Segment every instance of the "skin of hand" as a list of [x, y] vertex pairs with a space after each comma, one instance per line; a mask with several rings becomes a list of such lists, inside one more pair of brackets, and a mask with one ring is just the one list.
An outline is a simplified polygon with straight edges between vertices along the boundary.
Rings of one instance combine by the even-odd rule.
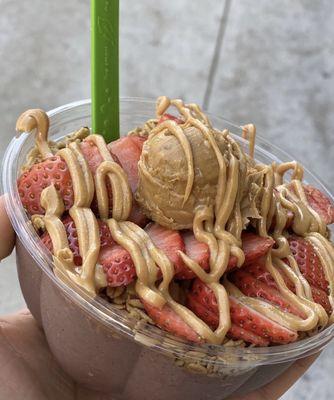
[[[90, 391], [78, 386], [61, 368], [52, 355], [50, 351], [43, 332], [38, 326], [28, 309], [12, 315], [0, 317], [0, 399], [23, 400], [29, 400], [110, 400], [110, 396]], [[232, 396], [227, 400], [277, 400], [303, 375], [319, 355], [313, 355], [296, 362], [281, 375], [272, 382], [258, 390], [244, 396]], [[15, 235], [5, 211], [3, 196], [0, 200], [0, 229], [2, 236], [0, 243], [0, 261], [12, 252], [15, 242]]]

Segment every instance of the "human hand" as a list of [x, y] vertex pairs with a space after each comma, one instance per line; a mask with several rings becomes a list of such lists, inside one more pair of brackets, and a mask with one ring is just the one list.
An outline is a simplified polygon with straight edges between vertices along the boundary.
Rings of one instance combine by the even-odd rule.
[[[83, 400], [111, 400], [106, 395], [91, 392], [77, 385], [61, 368], [51, 353], [42, 330], [38, 326], [28, 310], [8, 316], [0, 317], [0, 399], [24, 400], [72, 400], [76, 399]], [[318, 355], [313, 355], [295, 363], [285, 372], [271, 383], [252, 393], [244, 396], [231, 397], [227, 400], [277, 400], [301, 377], [315, 360]], [[2, 236], [0, 243], [0, 260], [8, 256], [14, 247], [15, 236], [5, 211], [3, 198], [0, 198], [0, 228]]]

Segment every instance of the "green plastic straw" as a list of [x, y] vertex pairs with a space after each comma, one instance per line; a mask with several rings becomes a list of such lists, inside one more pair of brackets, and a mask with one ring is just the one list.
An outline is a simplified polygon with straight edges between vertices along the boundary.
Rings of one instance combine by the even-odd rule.
[[107, 143], [118, 138], [119, 138], [119, 0], [91, 0], [91, 86], [92, 108], [92, 127], [93, 133], [97, 133], [103, 135]]

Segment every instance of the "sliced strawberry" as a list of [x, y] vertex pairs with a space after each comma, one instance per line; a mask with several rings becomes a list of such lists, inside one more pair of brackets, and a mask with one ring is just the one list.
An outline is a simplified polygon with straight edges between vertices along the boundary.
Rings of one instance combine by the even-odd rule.
[[[68, 216], [62, 221], [65, 227], [69, 244], [69, 248], [70, 248], [74, 255], [74, 262], [76, 266], [77, 266], [81, 265], [82, 261], [82, 259], [79, 252], [79, 246], [78, 241], [77, 232], [73, 219]], [[44, 232], [41, 238], [42, 243], [46, 246], [46, 247], [51, 253], [53, 250], [53, 246], [50, 235], [49, 236], [48, 232]]]
[[296, 236], [292, 236], [288, 239], [291, 251], [296, 261], [301, 272], [307, 280], [312, 287], [318, 288], [322, 290], [328, 294], [329, 292], [328, 283], [325, 276], [324, 271], [322, 267], [321, 262], [313, 247], [311, 243], [301, 237]]
[[[139, 180], [138, 171], [138, 162], [141, 156], [142, 148], [146, 138], [135, 136], [127, 136], [110, 143], [108, 147], [112, 154], [118, 161], [126, 173], [133, 193], [137, 190]], [[134, 222], [143, 227], [148, 221], [147, 217], [144, 214], [135, 200], [133, 200], [133, 208], [129, 220]]]
[[314, 302], [318, 303], [319, 304], [324, 308], [328, 315], [329, 315], [332, 313], [332, 309], [328, 296], [325, 291], [322, 290], [318, 288], [311, 286], [312, 297], [313, 297]]
[[183, 124], [184, 122], [183, 120], [177, 117], [167, 113], [165, 113], [165, 114], [161, 116], [158, 122], [159, 125], [161, 123], [168, 120], [172, 120], [176, 122], [178, 124]]
[[[122, 285], [127, 285], [135, 279], [136, 275], [135, 267], [130, 255], [126, 250], [119, 246], [115, 246], [107, 249], [100, 253], [100, 261], [108, 275], [108, 284], [115, 287]], [[145, 229], [155, 245], [163, 251], [174, 265], [177, 270], [183, 264], [177, 251], [184, 251], [184, 244], [179, 232], [166, 229], [155, 223], [150, 223]]]
[[317, 212], [327, 225], [334, 223], [334, 206], [329, 198], [323, 193], [320, 190], [309, 185], [304, 185], [303, 187], [308, 202], [311, 207]]
[[106, 273], [107, 277], [108, 286], [113, 287], [126, 286], [134, 280], [136, 276], [136, 271], [133, 262], [129, 253], [122, 247], [118, 245], [113, 245], [115, 246], [103, 248], [100, 253], [99, 261], [103, 268]]
[[212, 291], [197, 278], [193, 283], [191, 291], [187, 295], [186, 304], [189, 309], [193, 311], [195, 315], [202, 319], [210, 328], [214, 330], [218, 327], [219, 321], [218, 307], [216, 301], [215, 297]]
[[139, 180], [138, 173], [138, 163], [141, 154], [141, 150], [138, 145], [138, 139], [134, 136], [128, 136], [119, 139], [110, 143], [108, 147], [112, 154], [116, 156], [127, 175], [132, 191], [135, 192], [137, 188]]
[[[244, 232], [242, 235], [242, 248], [245, 254], [245, 266], [262, 257], [267, 253], [272, 246], [274, 242], [271, 238], [264, 238], [250, 232]], [[209, 268], [209, 261], [210, 255], [208, 246], [204, 243], [198, 242], [194, 236], [192, 231], [183, 231], [182, 235], [185, 245], [185, 251], [188, 256], [199, 264], [206, 272]], [[184, 265], [184, 266], [176, 276], [177, 279], [191, 279], [196, 277], [192, 271]], [[231, 255], [227, 269], [228, 271], [234, 269], [237, 265], [237, 258]]]
[[147, 137], [139, 136], [134, 136], [136, 135], [130, 137], [132, 138], [132, 139], [135, 144], [136, 144], [140, 151], [141, 154], [142, 150], [144, 144], [147, 139]]
[[[208, 246], [204, 243], [197, 241], [192, 231], [185, 231], [181, 233], [184, 242], [185, 248], [185, 252], [190, 258], [196, 262], [205, 270], [209, 270], [209, 262], [210, 254]], [[182, 264], [179, 269], [179, 271], [176, 275], [176, 279], [191, 279], [195, 277], [195, 274], [189, 268]]]
[[150, 223], [145, 229], [148, 234], [155, 245], [166, 254], [169, 259], [174, 265], [176, 273], [180, 272], [184, 267], [183, 262], [178, 252], [180, 251], [185, 252], [185, 246], [182, 238], [179, 232], [165, 228], [161, 226], [156, 223]]
[[253, 233], [249, 232], [243, 232], [242, 237], [242, 248], [245, 254], [245, 265], [252, 263], [255, 260], [267, 254], [267, 253], [274, 244], [274, 240], [271, 238], [267, 238], [261, 237]]
[[[127, 285], [135, 279], [136, 273], [134, 265], [129, 253], [125, 249], [118, 245], [116, 245], [112, 238], [110, 231], [107, 225], [104, 221], [98, 220], [101, 241], [100, 250], [99, 261], [107, 275], [108, 286], [115, 287]], [[80, 266], [82, 263], [82, 259], [79, 250], [79, 245], [76, 227], [71, 217], [67, 216], [63, 221], [66, 231], [69, 243], [69, 246], [74, 255], [74, 261], [75, 265]], [[47, 232], [42, 235], [41, 239], [45, 246], [52, 252], [52, 243], [49, 235]]]
[[[29, 214], [44, 214], [44, 210], [40, 204], [40, 198], [42, 190], [52, 184], [54, 184], [64, 201], [65, 209], [68, 210], [73, 204], [74, 198], [72, 180], [69, 170], [65, 161], [59, 156], [55, 156], [47, 159], [40, 163], [34, 165], [19, 178], [18, 183], [18, 188], [22, 203], [27, 210]], [[97, 168], [103, 160], [97, 147], [91, 142], [87, 141], [83, 141], [80, 145], [83, 154], [93, 174], [95, 174]], [[112, 203], [112, 194], [110, 188], [109, 192], [111, 205]]]
[[[254, 264], [247, 266], [245, 270], [251, 274], [259, 281], [263, 282], [271, 288], [278, 290], [276, 283], [270, 273], [259, 263], [254, 263]], [[324, 291], [318, 288], [311, 286], [312, 295], [315, 302], [323, 306], [327, 313], [331, 314], [332, 309], [327, 295]], [[285, 274], [282, 274], [283, 279], [284, 279], [287, 286], [293, 293], [295, 293], [295, 289], [294, 285]]]
[[253, 344], [257, 346], [264, 347], [268, 346], [271, 342], [269, 340], [257, 335], [250, 331], [248, 331], [235, 324], [232, 324], [227, 336], [235, 340], [240, 340], [240, 339], [248, 343], [249, 343]]
[[[88, 140], [82, 142], [81, 147], [83, 153], [89, 165], [91, 171], [95, 174], [97, 167], [101, 164], [103, 160], [101, 155], [98, 149], [95, 144]], [[146, 225], [148, 221], [147, 217], [144, 215], [139, 206], [138, 203], [133, 200], [133, 206], [130, 215], [128, 219], [133, 222], [142, 227]], [[143, 144], [147, 138], [136, 136], [131, 136], [131, 143], [135, 144], [137, 148], [135, 153], [138, 153], [138, 148], [141, 154]], [[112, 199], [113, 199], [111, 186], [109, 181], [107, 179], [107, 186], [109, 198], [110, 210], [110, 215], [112, 212]], [[98, 210], [96, 198], [94, 198], [92, 205], [93, 210], [98, 216]], [[112, 154], [111, 154], [115, 162], [121, 164], [119, 158]], [[127, 138], [123, 138], [122, 140]]]
[[[305, 185], [304, 183], [303, 187], [305, 195], [310, 207], [319, 214], [319, 215], [327, 225], [334, 223], [334, 206], [330, 199], [323, 193], [318, 189], [310, 185]], [[290, 184], [290, 190], [294, 191], [294, 187]]]
[[[88, 140], [82, 142], [81, 147], [83, 153], [89, 165], [91, 171], [95, 174], [97, 167], [101, 164], [103, 160], [101, 155], [98, 149], [95, 144]], [[147, 217], [143, 213], [140, 208], [137, 202], [133, 201], [133, 206], [130, 215], [128, 219], [133, 222], [142, 227], [146, 225], [148, 221]], [[135, 144], [137, 148], [135, 153], [138, 153], [138, 148], [141, 154], [143, 144], [147, 138], [136, 136], [131, 136], [131, 143]], [[107, 186], [109, 198], [110, 210], [110, 215], [112, 211], [112, 191], [109, 180], [107, 182]], [[92, 208], [95, 213], [98, 214], [98, 210], [96, 198], [95, 197], [92, 204]], [[111, 154], [115, 162], [121, 164], [119, 158], [112, 154]]]
[[74, 194], [73, 193], [72, 181], [68, 167], [64, 160], [60, 156], [55, 156], [47, 159], [40, 163], [32, 165], [30, 169], [22, 174], [18, 181], [18, 191], [23, 205], [30, 215], [39, 214], [44, 214], [45, 211], [40, 204], [40, 197], [43, 189], [53, 184], [63, 198], [66, 211], [73, 205]]
[[87, 140], [84, 140], [80, 145], [81, 150], [85, 158], [92, 173], [95, 174], [97, 169], [100, 164], [104, 161], [100, 152], [96, 145], [91, 141]]
[[143, 302], [145, 309], [147, 313], [154, 322], [162, 329], [168, 332], [177, 336], [185, 339], [189, 341], [197, 343], [202, 342], [198, 334], [177, 314], [172, 309], [170, 306], [166, 305], [160, 310], [159, 308], [152, 306], [145, 302]]
[[293, 342], [297, 340], [298, 336], [297, 332], [284, 327], [273, 321], [256, 311], [247, 306], [234, 297], [230, 296], [229, 298], [230, 304], [231, 321], [242, 328], [266, 339], [273, 343], [281, 344], [285, 344]]
[[[271, 288], [278, 290], [276, 283], [274, 279], [270, 273], [264, 267], [261, 262], [256, 262], [246, 267], [245, 270], [249, 273], [259, 281], [264, 283]], [[293, 292], [295, 292], [295, 288], [294, 285], [288, 278], [285, 274], [281, 274], [288, 288]]]
[[[286, 328], [271, 320], [245, 305], [235, 298], [230, 295], [230, 305], [231, 319], [232, 323], [238, 326], [244, 330], [252, 333], [273, 343], [289, 343], [297, 339], [297, 333]], [[195, 314], [210, 325], [213, 329], [217, 327], [219, 322], [218, 313], [218, 307], [216, 299], [212, 290], [197, 278], [193, 284], [192, 288], [187, 297], [187, 305]]]
[[[187, 301], [187, 306], [199, 317], [209, 325], [213, 329], [217, 329], [219, 321], [218, 316], [218, 309], [215, 313], [209, 309], [204, 305], [197, 301], [194, 296], [188, 296]], [[231, 338], [236, 340], [240, 340], [240, 339], [258, 346], [265, 346], [269, 345], [269, 340], [263, 338], [257, 335], [250, 331], [248, 331], [235, 324], [232, 324], [227, 336]]]
[[251, 274], [246, 270], [240, 269], [236, 271], [229, 275], [229, 278], [246, 296], [251, 297], [260, 298], [265, 300], [279, 307], [283, 311], [291, 313], [303, 318], [305, 317], [303, 313], [297, 308], [290, 304], [286, 301], [278, 290], [269, 286], [265, 283], [257, 279]]
[[[42, 190], [49, 185], [54, 184], [64, 201], [66, 211], [73, 205], [74, 197], [72, 185], [72, 181], [70, 173], [66, 163], [60, 156], [55, 156], [34, 165], [19, 178], [18, 185], [21, 200], [30, 215], [38, 213], [44, 215], [44, 210], [40, 204], [40, 198]], [[95, 174], [96, 170], [103, 160], [101, 155], [96, 145], [89, 141], [85, 140], [79, 144], [83, 154], [93, 174]], [[112, 205], [112, 196], [111, 189], [108, 190], [110, 202]], [[93, 204], [93, 208], [97, 210], [97, 206]]]
[[[275, 241], [271, 238], [262, 237], [254, 233], [246, 231], [242, 233], [242, 249], [245, 255], [245, 261], [243, 265], [244, 266], [248, 265], [252, 263], [256, 260], [266, 255], [273, 245]], [[236, 266], [236, 260], [234, 256], [229, 263], [229, 270]]]
[[[80, 266], [82, 263], [82, 259], [79, 250], [79, 246], [77, 232], [76, 227], [73, 220], [70, 216], [66, 216], [62, 221], [65, 227], [70, 248], [74, 255], [74, 262], [76, 266]], [[101, 251], [106, 248], [113, 246], [115, 242], [113, 240], [109, 229], [106, 223], [100, 220], [98, 220], [100, 235], [101, 245]], [[46, 231], [41, 237], [42, 242], [47, 248], [51, 253], [53, 249], [51, 238]]]
[[[66, 163], [60, 156], [55, 156], [47, 159], [40, 163], [34, 165], [19, 178], [18, 183], [18, 188], [22, 203], [30, 215], [39, 214], [44, 214], [45, 210], [41, 207], [40, 200], [41, 192], [47, 187], [54, 184], [64, 201], [66, 211], [72, 207], [74, 199], [72, 179]], [[128, 175], [130, 183], [135, 190], [138, 180], [138, 174], [137, 165], [145, 138], [137, 137], [133, 136], [120, 139], [115, 142], [110, 144], [109, 147], [114, 149], [118, 156], [111, 154], [116, 162], [120, 163]], [[98, 166], [104, 161], [96, 145], [92, 142], [88, 140], [84, 140], [79, 145], [92, 173], [95, 174]], [[134, 201], [132, 210], [129, 219], [141, 226], [145, 226], [148, 220], [141, 210], [138, 204]], [[112, 211], [112, 191], [109, 181], [107, 181], [110, 208]], [[98, 210], [96, 198], [94, 198], [91, 206], [93, 211], [98, 215]]]

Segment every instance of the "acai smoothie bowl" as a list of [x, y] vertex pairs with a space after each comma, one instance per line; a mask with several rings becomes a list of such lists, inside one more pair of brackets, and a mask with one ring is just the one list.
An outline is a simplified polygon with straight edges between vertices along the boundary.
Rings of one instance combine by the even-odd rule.
[[224, 119], [204, 113], [199, 106], [161, 96], [154, 102], [142, 99], [122, 99], [120, 116], [122, 137], [110, 143], [91, 131], [90, 100], [72, 103], [46, 113], [41, 110], [28, 110], [19, 117], [17, 125], [18, 134], [9, 145], [3, 163], [2, 178], [7, 211], [17, 234], [17, 265], [22, 292], [30, 310], [44, 331], [51, 351], [62, 367], [74, 380], [113, 399], [222, 399], [232, 394], [245, 394], [270, 382], [296, 360], [319, 351], [333, 338], [334, 282], [334, 252], [331, 236], [334, 214], [333, 197], [317, 177], [287, 154], [256, 135], [255, 125], [238, 126]]

